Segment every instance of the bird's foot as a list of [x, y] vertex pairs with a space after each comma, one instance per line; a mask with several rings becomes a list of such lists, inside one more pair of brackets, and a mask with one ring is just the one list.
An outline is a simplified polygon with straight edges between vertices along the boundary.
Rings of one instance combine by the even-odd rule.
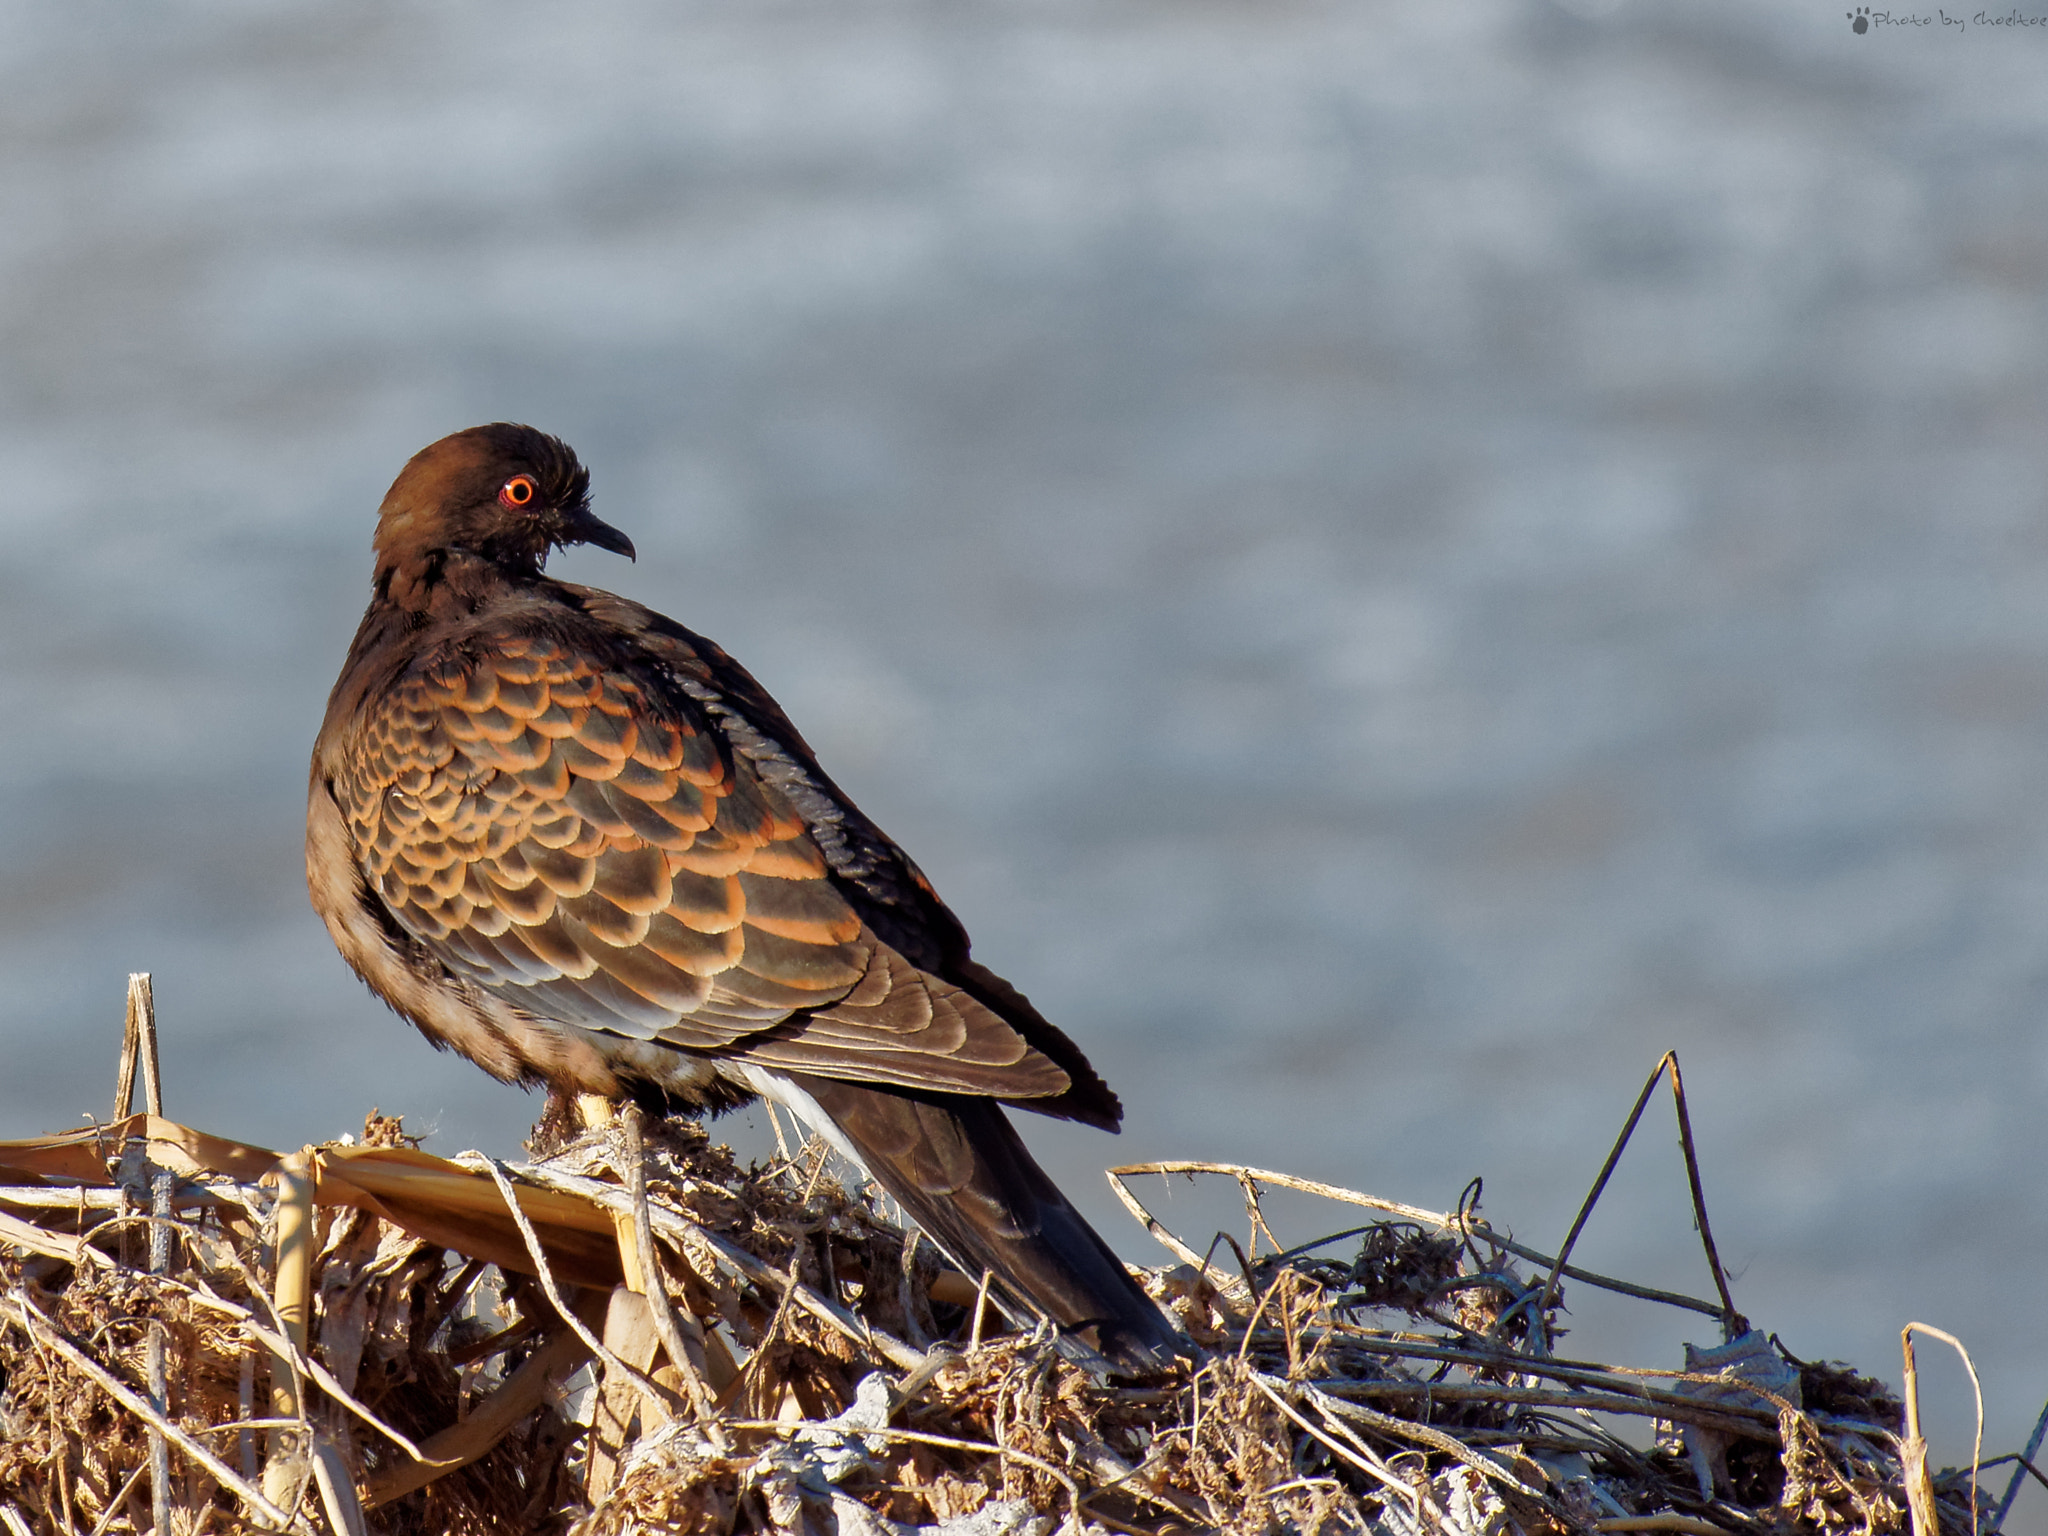
[[536, 1159], [552, 1157], [588, 1130], [610, 1124], [612, 1117], [612, 1105], [599, 1095], [578, 1094], [559, 1089], [550, 1089], [543, 1111], [524, 1143], [528, 1151]]

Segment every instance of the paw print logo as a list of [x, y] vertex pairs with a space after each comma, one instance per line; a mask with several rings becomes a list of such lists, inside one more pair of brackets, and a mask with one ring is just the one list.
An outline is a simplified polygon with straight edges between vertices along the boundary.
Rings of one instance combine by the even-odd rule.
[[1852, 32], [1858, 35], [1862, 35], [1868, 32], [1870, 24], [1870, 10], [1866, 7], [1860, 7], [1847, 14], [1851, 25]]

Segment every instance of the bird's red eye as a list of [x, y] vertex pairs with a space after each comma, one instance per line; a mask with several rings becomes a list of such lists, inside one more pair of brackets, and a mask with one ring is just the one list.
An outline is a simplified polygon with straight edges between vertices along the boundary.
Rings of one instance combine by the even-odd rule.
[[538, 488], [532, 475], [519, 474], [506, 481], [498, 493], [499, 502], [508, 507], [519, 508], [527, 506], [534, 500]]

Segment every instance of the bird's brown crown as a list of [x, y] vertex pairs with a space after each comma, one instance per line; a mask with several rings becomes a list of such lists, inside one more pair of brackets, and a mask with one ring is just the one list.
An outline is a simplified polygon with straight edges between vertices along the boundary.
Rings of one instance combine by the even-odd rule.
[[402, 469], [382, 502], [375, 539], [377, 591], [397, 597], [392, 588], [416, 588], [453, 554], [474, 555], [510, 572], [536, 573], [551, 548], [586, 542], [632, 558], [633, 546], [624, 534], [591, 515], [588, 496], [589, 475], [567, 443], [526, 425], [496, 422], [451, 434], [421, 450]]

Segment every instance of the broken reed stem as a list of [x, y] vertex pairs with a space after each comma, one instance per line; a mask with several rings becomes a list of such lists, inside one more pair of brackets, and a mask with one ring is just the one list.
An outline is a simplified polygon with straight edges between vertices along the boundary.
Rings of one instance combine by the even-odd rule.
[[1905, 1407], [1905, 1434], [1901, 1443], [1902, 1478], [1907, 1496], [1914, 1536], [1939, 1536], [1939, 1521], [1926, 1463], [1927, 1445], [1920, 1429], [1917, 1364], [1912, 1335], [1914, 1325], [1908, 1324], [1901, 1334], [1903, 1358], [1903, 1391]]
[[991, 1269], [984, 1268], [977, 1290], [968, 1351], [970, 1355], [980, 1350], [990, 1287], [993, 1273]]
[[[131, 1115], [138, 1065], [142, 1076], [147, 1114], [162, 1115], [160, 1063], [150, 972], [129, 975], [114, 1119], [121, 1120]], [[169, 1173], [156, 1171], [149, 1160], [147, 1137], [134, 1137], [123, 1150], [120, 1207], [125, 1209], [131, 1196], [146, 1196], [153, 1216], [169, 1217], [172, 1181]], [[157, 1532], [168, 1532], [171, 1507], [169, 1448], [162, 1429], [152, 1422], [147, 1431], [152, 1518]], [[145, 1371], [151, 1400], [160, 1415], [169, 1413], [166, 1361], [167, 1333], [161, 1321], [152, 1321], [145, 1339]], [[170, 1252], [168, 1228], [153, 1224], [150, 1229], [149, 1273], [160, 1277], [168, 1271]]]
[[[283, 1159], [270, 1177], [276, 1183], [273, 1306], [288, 1350], [271, 1349], [271, 1406], [274, 1418], [303, 1420], [305, 1411], [297, 1360], [308, 1355], [312, 1251], [315, 1236], [313, 1150], [309, 1145]], [[297, 1431], [280, 1429], [268, 1433], [263, 1485], [266, 1496], [276, 1503], [296, 1505], [304, 1471], [304, 1445]]]
[[153, 987], [151, 973], [132, 973], [129, 979], [128, 1001], [129, 1013], [137, 1020], [145, 1109], [151, 1115], [161, 1117], [164, 1111], [161, 1081], [159, 1041], [153, 1002]]
[[[273, 1270], [274, 1307], [281, 1331], [296, 1353], [305, 1355], [309, 1329], [312, 1249], [314, 1234], [314, 1203], [313, 1148], [309, 1145], [283, 1159], [273, 1174], [277, 1189]], [[272, 1408], [279, 1417], [295, 1417], [301, 1412], [296, 1367], [288, 1355], [273, 1359]]]
[[2007, 1517], [2026, 1476], [2031, 1473], [2039, 1479], [2040, 1473], [2033, 1467], [2034, 1460], [2048, 1434], [2048, 1405], [2044, 1405], [2022, 1453], [2015, 1459], [2017, 1463], [2006, 1490], [1994, 1514], [1990, 1527], [1993, 1532], [2002, 1532]]
[[[1108, 1171], [1113, 1185], [1119, 1183], [1119, 1177], [1152, 1174], [1203, 1173], [1227, 1176], [1240, 1181], [1246, 1178], [1364, 1208], [1383, 1211], [1396, 1217], [1448, 1230], [1457, 1225], [1446, 1215], [1318, 1181], [1271, 1170], [1204, 1160], [1157, 1160], [1113, 1167]], [[1143, 1211], [1132, 1213], [1143, 1220]], [[1188, 1261], [1199, 1263], [1199, 1254]]]
[[1909, 1322], [1901, 1331], [1905, 1433], [1901, 1446], [1902, 1469], [1915, 1536], [1941, 1536], [1931, 1478], [1926, 1467], [1927, 1445], [1920, 1428], [1917, 1361], [1913, 1343], [1914, 1332], [1923, 1333], [1950, 1345], [1961, 1357], [1974, 1389], [1977, 1419], [1970, 1478], [1971, 1523], [1973, 1535], [1978, 1530], [1978, 1479], [1981, 1461], [1984, 1414], [1981, 1386], [1971, 1355], [1959, 1339], [1944, 1330], [1919, 1322]]
[[643, 1116], [638, 1104], [629, 1104], [623, 1114], [624, 1149], [633, 1215], [634, 1242], [646, 1298], [658, 1335], [685, 1387], [694, 1414], [718, 1454], [727, 1456], [732, 1448], [719, 1423], [712, 1399], [669, 1302], [664, 1275], [654, 1251], [646, 1175]]
[[1736, 1311], [1711, 1231], [1677, 1053], [1676, 1049], [1666, 1052], [1683, 1157], [1696, 1224], [1723, 1309], [1724, 1342], [1729, 1342], [1746, 1330], [1746, 1320]]
[[[170, 1213], [173, 1176], [167, 1171], [153, 1171], [151, 1177], [150, 1273], [161, 1280], [170, 1268], [171, 1236]], [[148, 1439], [152, 1516], [157, 1533], [170, 1533], [171, 1497], [169, 1447], [161, 1431], [152, 1424]], [[150, 1398], [159, 1412], [168, 1415], [170, 1408], [166, 1368], [167, 1330], [159, 1319], [150, 1323], [146, 1346], [146, 1366]], [[142, 979], [147, 997], [147, 976]]]
[[[272, 1308], [287, 1349], [271, 1348], [271, 1404], [274, 1417], [305, 1422], [306, 1410], [298, 1361], [308, 1357], [312, 1260], [315, 1243], [313, 1148], [309, 1145], [281, 1160], [271, 1177], [276, 1186]], [[263, 1487], [266, 1496], [281, 1507], [297, 1508], [309, 1472], [310, 1430], [274, 1429], [267, 1434]]]
[[1530, 1341], [1535, 1354], [1549, 1355], [1548, 1317], [1561, 1272], [1598, 1199], [1603, 1192], [1672, 1054], [1667, 1052], [1641, 1090], [1593, 1185], [1586, 1196], [1551, 1267], [1539, 1300], [1531, 1315]]
[[135, 1084], [139, 1066], [144, 1083], [145, 1104], [149, 1114], [162, 1115], [162, 1104], [151, 973], [131, 973], [128, 980], [124, 1040], [118, 1068], [116, 1101], [111, 1119], [117, 1121], [127, 1118], [132, 1111]]
[[1550, 1270], [1540, 1298], [1531, 1315], [1530, 1341], [1534, 1354], [1549, 1355], [1548, 1319], [1558, 1283], [1572, 1250], [1636, 1128], [1659, 1079], [1670, 1071], [1695, 1214], [1722, 1302], [1720, 1311], [1725, 1339], [1734, 1339], [1742, 1330], [1742, 1319], [1734, 1308], [1711, 1237], [1692, 1144], [1689, 1119], [1684, 1103], [1676, 1050], [1666, 1051], [1641, 1090], [1591, 1189], [1586, 1196]]
[[[1203, 1255], [1196, 1253], [1154, 1217], [1122, 1181], [1122, 1175], [1169, 1171], [1202, 1172], [1216, 1171], [1208, 1168], [1170, 1170], [1158, 1165], [1131, 1165], [1109, 1169], [1106, 1175], [1114, 1191], [1126, 1208], [1151, 1236], [1182, 1262], [1191, 1266], [1205, 1279], [1211, 1279], [1209, 1266]], [[1223, 1284], [1229, 1283], [1219, 1270], [1217, 1278]]]

